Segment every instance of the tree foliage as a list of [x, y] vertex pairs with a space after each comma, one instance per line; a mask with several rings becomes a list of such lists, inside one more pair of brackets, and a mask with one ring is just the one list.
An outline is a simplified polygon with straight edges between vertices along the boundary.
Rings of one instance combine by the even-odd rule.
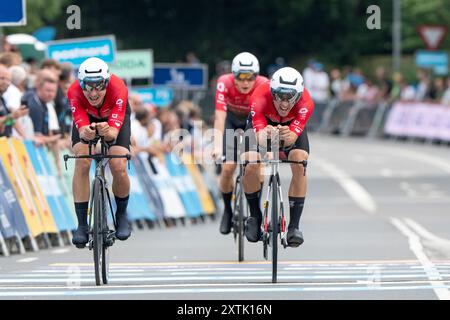
[[[230, 59], [236, 54], [242, 51], [251, 51], [258, 56], [263, 64], [269, 64], [278, 56], [282, 56], [289, 60], [301, 56], [316, 56], [329, 63], [353, 63], [361, 56], [369, 54], [390, 54], [392, 49], [392, 0], [262, 0], [252, 1], [244, 0], [152, 0], [33, 0], [28, 2], [28, 26], [21, 28], [11, 28], [6, 31], [31, 32], [43, 25], [54, 24], [58, 29], [58, 38], [64, 38], [115, 34], [119, 49], [144, 48], [154, 48], [155, 61], [164, 62], [183, 60], [187, 52], [194, 51], [202, 61], [209, 63], [224, 59]], [[449, 25], [450, 19], [450, 0], [402, 0], [402, 26], [403, 48], [405, 53], [412, 53], [423, 45], [416, 31], [416, 25], [428, 23]], [[65, 11], [69, 2], [81, 7], [82, 30], [67, 30], [66, 25], [67, 15]], [[366, 9], [371, 5], [378, 5], [381, 10], [381, 30], [369, 30], [365, 24], [369, 16]], [[450, 49], [448, 38], [443, 47]]]

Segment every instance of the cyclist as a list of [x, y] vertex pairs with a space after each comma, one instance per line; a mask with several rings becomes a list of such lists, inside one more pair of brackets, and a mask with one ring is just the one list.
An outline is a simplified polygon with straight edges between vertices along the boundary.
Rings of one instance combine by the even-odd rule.
[[[261, 159], [259, 152], [267, 148], [267, 139], [271, 138], [273, 142], [280, 141], [271, 145], [281, 146], [281, 150], [291, 161], [300, 161], [307, 160], [309, 155], [309, 143], [305, 126], [314, 108], [314, 104], [308, 91], [304, 88], [302, 76], [298, 71], [290, 67], [284, 67], [275, 72], [270, 81], [258, 87], [252, 95], [250, 100], [251, 106], [251, 113], [246, 129], [253, 134], [256, 142], [251, 144], [249, 151], [244, 154], [243, 158], [250, 161]], [[297, 247], [303, 243], [303, 236], [299, 228], [299, 224], [305, 200], [307, 182], [303, 166], [299, 164], [291, 164], [292, 176], [289, 191], [290, 219], [288, 227], [287, 240], [289, 246]], [[260, 164], [247, 164], [243, 181], [244, 189], [250, 208], [251, 216], [247, 219], [245, 232], [247, 239], [251, 242], [259, 241], [261, 234], [262, 213], [259, 204], [259, 198], [261, 191], [261, 186], [259, 182], [260, 172]]]
[[212, 155], [215, 160], [222, 155], [225, 161], [223, 165], [219, 180], [219, 188], [222, 193], [224, 204], [224, 212], [220, 226], [220, 232], [223, 234], [230, 234], [232, 225], [232, 215], [231, 202], [233, 187], [233, 177], [237, 164], [236, 156], [238, 147], [234, 142], [235, 131], [239, 129], [244, 130], [246, 125], [246, 120], [249, 114], [250, 110], [249, 100], [256, 87], [269, 79], [259, 75], [260, 68], [258, 60], [253, 54], [246, 52], [242, 52], [235, 56], [232, 62], [232, 73], [223, 75], [218, 79], [216, 93], [216, 102], [214, 128], [219, 134], [215, 136], [214, 149]]
[[[104, 137], [110, 147], [108, 153], [112, 155], [125, 155], [129, 153], [130, 147], [130, 107], [128, 101], [128, 89], [122, 80], [109, 72], [108, 65], [102, 60], [98, 58], [89, 58], [80, 65], [78, 72], [78, 80], [71, 85], [68, 92], [68, 98], [72, 113], [74, 122], [72, 130], [72, 145], [73, 151], [76, 156], [89, 154], [87, 142], [94, 139], [97, 131], [99, 135]], [[90, 159], [76, 159], [73, 181], [73, 191], [75, 206], [78, 222], [78, 227], [73, 237], [72, 243], [81, 249], [88, 243], [88, 232], [87, 215], [90, 191], [89, 182]], [[125, 240], [130, 236], [131, 232], [127, 217], [126, 210], [128, 203], [130, 187], [130, 182], [126, 169], [126, 159], [111, 159], [109, 165], [113, 178], [112, 188], [115, 198], [117, 209], [115, 214], [117, 227], [115, 236], [120, 240]]]

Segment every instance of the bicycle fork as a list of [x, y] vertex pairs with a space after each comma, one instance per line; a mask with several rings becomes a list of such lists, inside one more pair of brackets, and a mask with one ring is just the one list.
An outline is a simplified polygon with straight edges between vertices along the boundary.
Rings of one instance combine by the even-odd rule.
[[[281, 236], [280, 235], [282, 245], [285, 247], [287, 246], [286, 235], [287, 237], [286, 225], [286, 221], [284, 211], [283, 198], [280, 180], [278, 169], [279, 164], [277, 163], [272, 165], [268, 191], [266, 197], [264, 204], [263, 227], [264, 232], [264, 236], [268, 237], [270, 233], [271, 229], [269, 225], [268, 216], [269, 202], [272, 192], [278, 192], [278, 199], [280, 199], [280, 209], [278, 218], [277, 222], [271, 221], [271, 223], [278, 223]], [[276, 185], [273, 185], [273, 181], [272, 177], [275, 177]], [[274, 205], [279, 205], [275, 203]], [[263, 240], [268, 240], [267, 238]]]

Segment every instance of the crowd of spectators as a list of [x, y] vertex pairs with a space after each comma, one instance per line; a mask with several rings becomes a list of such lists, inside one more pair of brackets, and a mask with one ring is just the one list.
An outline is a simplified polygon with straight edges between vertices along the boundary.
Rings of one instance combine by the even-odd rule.
[[384, 67], [378, 67], [373, 74], [364, 74], [360, 68], [354, 67], [344, 67], [342, 70], [337, 68], [331, 69], [329, 73], [325, 72], [323, 64], [314, 60], [309, 60], [307, 66], [303, 71], [305, 86], [310, 92], [315, 102], [320, 104], [327, 103], [330, 99], [335, 98], [343, 102], [349, 101], [354, 102], [360, 101], [370, 106], [374, 106], [383, 101], [389, 102], [400, 101], [410, 102], [414, 101], [419, 102], [430, 102], [450, 106], [450, 78], [439, 76], [434, 76], [430, 70], [420, 69], [417, 72], [417, 76], [416, 81], [408, 83], [403, 75], [397, 72], [389, 76]]

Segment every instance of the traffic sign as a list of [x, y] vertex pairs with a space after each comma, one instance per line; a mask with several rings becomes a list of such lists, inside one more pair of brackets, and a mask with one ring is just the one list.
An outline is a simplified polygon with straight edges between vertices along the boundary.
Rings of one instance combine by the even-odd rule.
[[47, 53], [47, 57], [54, 59], [60, 62], [71, 62], [76, 68], [86, 59], [92, 57], [97, 57], [102, 59], [107, 63], [111, 63], [115, 61], [116, 53], [116, 44], [114, 35], [107, 35], [109, 36], [80, 38], [54, 41], [48, 42]]
[[158, 85], [164, 85], [179, 89], [186, 89], [190, 90], [201, 89], [206, 89], [208, 82], [207, 76], [208, 72], [208, 68], [206, 64], [200, 64], [196, 65], [188, 64], [169, 64], [171, 63], [163, 64], [159, 63], [154, 65], [154, 73], [153, 84]]
[[417, 67], [424, 68], [432, 68], [435, 74], [440, 75], [447, 75], [448, 71], [448, 54], [444, 51], [432, 51], [420, 50], [416, 52], [416, 63]]
[[146, 50], [130, 50], [118, 51], [117, 54], [115, 63], [110, 66], [111, 72], [121, 78], [127, 79], [148, 78], [153, 78], [153, 50], [148, 49]]
[[424, 42], [427, 49], [430, 50], [437, 50], [442, 43], [448, 32], [448, 27], [445, 25], [422, 25], [417, 27], [417, 31]]
[[0, 26], [15, 26], [26, 25], [26, 0], [9, 0], [7, 1], [0, 1]]

